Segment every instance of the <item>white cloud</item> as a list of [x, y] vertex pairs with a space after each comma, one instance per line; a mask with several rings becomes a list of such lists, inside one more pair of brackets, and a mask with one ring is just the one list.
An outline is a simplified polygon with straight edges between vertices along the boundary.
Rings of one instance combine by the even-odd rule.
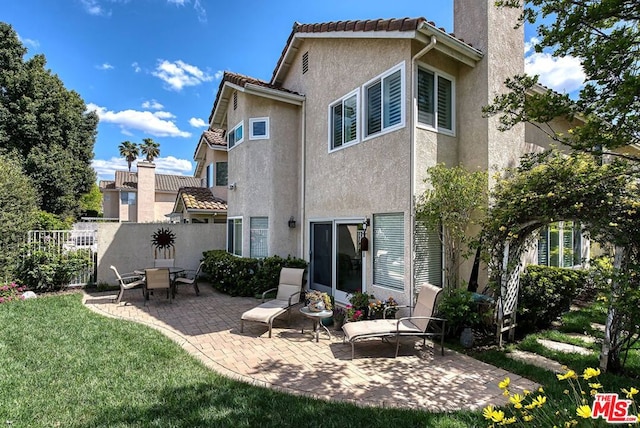
[[156, 70], [152, 74], [167, 83], [171, 89], [179, 91], [186, 86], [195, 86], [207, 81], [213, 80], [213, 77], [204, 72], [197, 67], [186, 63], [180, 60], [173, 62], [164, 60], [160, 60]]
[[[193, 167], [191, 161], [184, 159], [179, 159], [173, 156], [155, 158], [156, 172], [162, 174], [187, 175], [191, 176], [193, 172]], [[113, 157], [107, 160], [95, 159], [92, 162], [92, 167], [95, 170], [99, 180], [114, 180], [116, 170], [128, 170], [128, 165], [126, 160], [122, 157]], [[137, 172], [137, 160], [132, 163], [131, 172]], [[159, 149], [162, 151], [162, 144]], [[139, 157], [138, 160], [144, 159]]]
[[165, 107], [154, 99], [151, 99], [153, 100], [143, 102], [141, 106], [146, 109], [160, 110], [164, 108]]
[[224, 71], [222, 70], [218, 70], [214, 75], [214, 76], [216, 80], [220, 80], [223, 76], [224, 75]]
[[96, 67], [97, 69], [102, 70], [106, 70], [115, 69], [113, 68], [115, 67], [108, 63], [104, 63]]
[[133, 62], [131, 65], [131, 66], [134, 70], [135, 73], [138, 73], [142, 71], [138, 63], [137, 62]]
[[[198, 21], [205, 23], [207, 22], [207, 16], [206, 11], [199, 0], [194, 0], [194, 4], [193, 7], [196, 12], [198, 16]], [[178, 6], [184, 6], [191, 1], [189, 0], [167, 0], [167, 3], [174, 4]]]
[[531, 53], [525, 57], [525, 72], [530, 75], [539, 75], [539, 83], [556, 91], [562, 93], [571, 93], [579, 89], [583, 86], [586, 76], [580, 63], [579, 59], [571, 56], [555, 57], [546, 52], [538, 53], [534, 51], [533, 46], [538, 43], [538, 39], [532, 38], [529, 42], [525, 43], [525, 54]]
[[98, 0], [80, 0], [82, 5], [87, 13], [91, 15], [98, 16], [110, 16], [111, 12], [106, 10], [100, 5]]
[[18, 35], [19, 40], [25, 45], [30, 46], [33, 48], [39, 48], [40, 44], [37, 40], [35, 40], [27, 38], [23, 38]]
[[191, 136], [191, 133], [179, 129], [173, 121], [167, 120], [176, 117], [170, 113], [161, 111], [153, 112], [148, 111], [126, 110], [116, 112], [107, 110], [103, 107], [90, 103], [87, 106], [87, 111], [96, 111], [101, 122], [112, 123], [120, 126], [123, 133], [129, 133], [133, 130], [138, 130], [157, 137], [180, 137], [187, 138]]
[[189, 121], [190, 125], [193, 127], [198, 128], [207, 127], [208, 125], [208, 123], [203, 120], [199, 118], [191, 118]]

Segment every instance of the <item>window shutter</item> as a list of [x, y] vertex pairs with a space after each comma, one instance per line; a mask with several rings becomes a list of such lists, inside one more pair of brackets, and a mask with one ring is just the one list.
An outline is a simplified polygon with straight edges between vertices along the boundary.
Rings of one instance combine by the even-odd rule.
[[549, 231], [547, 227], [544, 227], [540, 229], [538, 240], [538, 265], [548, 266], [549, 262], [548, 253], [548, 233]]
[[452, 130], [452, 82], [445, 78], [438, 76], [438, 127], [443, 129]]
[[415, 281], [417, 285], [427, 283], [442, 287], [443, 269], [442, 264], [443, 260], [442, 245], [438, 230], [430, 229], [422, 222], [416, 222], [415, 233], [415, 259], [414, 263], [415, 271]]
[[432, 126], [435, 126], [434, 119], [434, 73], [420, 69], [418, 71], [418, 81], [417, 86], [418, 98], [417, 102], [418, 106], [418, 122]]
[[549, 266], [560, 267], [560, 234], [559, 223], [554, 223], [549, 226]]
[[342, 146], [343, 141], [342, 112], [342, 103], [332, 106], [332, 148], [336, 148]]
[[402, 119], [402, 75], [400, 69], [384, 79], [384, 128], [389, 127], [401, 123]]
[[252, 217], [250, 220], [250, 257], [257, 258], [264, 258], [268, 256], [268, 217]]
[[346, 143], [354, 141], [357, 139], [357, 99], [355, 95], [344, 101], [344, 142]]
[[573, 231], [573, 266], [582, 265], [582, 232], [581, 227], [579, 223], [575, 223]]
[[562, 232], [563, 249], [562, 260], [562, 267], [571, 267], [574, 265], [573, 262], [573, 222], [564, 222]]
[[366, 88], [367, 116], [367, 122], [366, 126], [367, 132], [367, 136], [377, 133], [381, 131], [382, 110], [381, 103], [382, 105], [381, 82], [378, 82]]
[[373, 279], [375, 284], [399, 290], [404, 290], [404, 213], [394, 213], [392, 214], [374, 214], [373, 239], [374, 239], [373, 248], [374, 266]]

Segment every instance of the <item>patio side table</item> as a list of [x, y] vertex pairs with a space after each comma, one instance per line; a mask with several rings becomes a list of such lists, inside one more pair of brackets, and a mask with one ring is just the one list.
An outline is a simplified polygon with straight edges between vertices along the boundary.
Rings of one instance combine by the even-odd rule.
[[[329, 330], [325, 325], [321, 323], [321, 320], [333, 316], [333, 310], [325, 310], [317, 312], [311, 311], [307, 306], [300, 308], [300, 311], [303, 316], [312, 320], [313, 322], [313, 331], [315, 334], [315, 339], [318, 343], [319, 339], [320, 326], [325, 329], [325, 330], [331, 340], [331, 334]], [[304, 327], [302, 327], [302, 333], [304, 333]]]

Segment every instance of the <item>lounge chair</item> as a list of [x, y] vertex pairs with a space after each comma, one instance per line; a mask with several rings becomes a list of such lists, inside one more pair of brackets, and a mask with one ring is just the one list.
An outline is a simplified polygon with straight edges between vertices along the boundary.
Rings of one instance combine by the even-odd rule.
[[114, 273], [117, 279], [120, 286], [120, 290], [118, 295], [116, 299], [116, 303], [120, 303], [125, 291], [131, 289], [144, 286], [144, 280], [141, 275], [133, 273], [128, 273], [120, 276], [120, 274], [115, 266], [111, 265], [110, 268]]
[[187, 271], [186, 276], [181, 276], [177, 277], [174, 281], [174, 287], [178, 288], [177, 285], [182, 284], [193, 285], [196, 295], [199, 295], [198, 279], [201, 273], [204, 263], [205, 262], [201, 262], [195, 272], [191, 272]]
[[[272, 326], [274, 319], [287, 312], [290, 320], [290, 307], [299, 303], [303, 284], [304, 269], [290, 268], [282, 268], [280, 274], [279, 284], [277, 288], [273, 288], [264, 292], [262, 296], [262, 303], [258, 306], [243, 313], [241, 319], [240, 332], [243, 332], [244, 321], [264, 323], [268, 325], [269, 338], [271, 338], [272, 332]], [[276, 298], [268, 301], [264, 301], [267, 294], [277, 290]]]
[[167, 289], [167, 298], [172, 302], [173, 295], [169, 269], [167, 268], [152, 268], [150, 269], [145, 269], [145, 287], [144, 285], [145, 302], [149, 300], [149, 294], [155, 290], [160, 290]]
[[396, 348], [395, 357], [397, 357], [400, 344], [400, 336], [414, 336], [423, 337], [423, 347], [427, 337], [440, 337], [441, 354], [444, 355], [444, 333], [446, 320], [434, 317], [437, 298], [443, 289], [429, 284], [422, 284], [414, 309], [411, 316], [395, 319], [383, 319], [349, 322], [342, 327], [345, 334], [344, 341], [352, 344], [352, 360], [355, 355], [355, 341], [370, 338], [381, 338], [386, 339], [396, 337]]

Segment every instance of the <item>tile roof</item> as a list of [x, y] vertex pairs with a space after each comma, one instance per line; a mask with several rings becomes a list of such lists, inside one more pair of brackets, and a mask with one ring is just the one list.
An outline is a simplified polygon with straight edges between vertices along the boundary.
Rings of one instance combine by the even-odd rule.
[[[202, 182], [201, 178], [187, 176], [163, 174], [155, 174], [155, 179], [156, 191], [175, 192], [177, 193], [180, 188], [185, 187], [196, 187], [201, 186]], [[121, 171], [115, 171], [115, 180], [100, 180], [100, 188], [110, 190], [137, 190], [138, 178], [137, 172]]]
[[220, 101], [224, 86], [227, 82], [244, 88], [246, 85], [250, 84], [287, 93], [296, 95], [300, 95], [297, 92], [285, 89], [280, 86], [274, 85], [268, 82], [247, 76], [236, 73], [225, 71], [220, 83], [216, 97], [209, 118], [209, 123], [211, 123], [213, 115], [219, 102]]
[[185, 187], [180, 190], [179, 197], [182, 201], [186, 210], [200, 210], [223, 211], [227, 211], [227, 202], [214, 196], [209, 188], [197, 187]]
[[226, 131], [223, 129], [214, 128], [214, 129], [203, 131], [202, 138], [211, 146], [222, 146], [226, 147], [227, 145], [226, 135]]
[[295, 22], [279, 59], [273, 72], [271, 82], [274, 83], [278, 72], [289, 48], [294, 38], [297, 33], [318, 33], [341, 32], [389, 32], [396, 31], [401, 32], [418, 30], [425, 24], [444, 33], [470, 47], [473, 47], [468, 43], [464, 42], [464, 40], [456, 37], [453, 33], [447, 33], [445, 29], [441, 27], [437, 27], [435, 23], [427, 20], [423, 17], [412, 18], [406, 17], [401, 18], [366, 20], [334, 21], [322, 23], [306, 24]]

